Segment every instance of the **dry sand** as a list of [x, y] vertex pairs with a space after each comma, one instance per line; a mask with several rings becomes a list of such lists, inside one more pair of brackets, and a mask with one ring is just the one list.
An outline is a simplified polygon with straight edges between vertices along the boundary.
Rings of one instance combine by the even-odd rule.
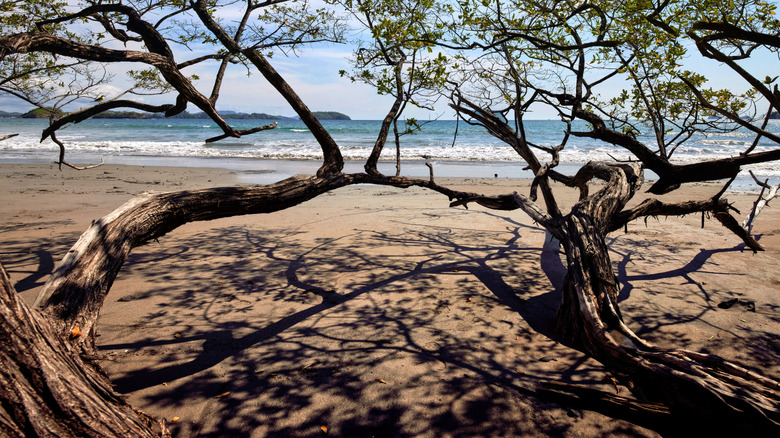
[[[656, 432], [579, 407], [566, 406], [529, 394], [527, 388], [544, 379], [587, 384], [611, 391], [607, 372], [598, 362], [558, 343], [550, 329], [558, 302], [564, 270], [555, 245], [520, 212], [497, 212], [478, 207], [451, 209], [443, 196], [420, 189], [401, 190], [370, 185], [344, 188], [282, 212], [189, 224], [132, 253], [106, 300], [99, 323], [99, 344], [105, 369], [132, 405], [154, 416], [172, 419], [175, 436], [293, 436], [338, 436], [503, 437], [526, 436], [657, 436]], [[701, 216], [640, 221], [609, 237], [613, 261], [622, 283], [621, 308], [629, 326], [651, 341], [718, 354], [774, 377], [780, 377], [779, 307], [780, 209], [769, 209], [759, 217], [755, 230], [768, 251], [753, 255], [714, 220], [701, 227]], [[22, 296], [31, 302], [53, 267], [91, 222], [144, 190], [164, 191], [233, 184], [237, 176], [228, 170], [110, 166], [79, 172], [47, 165], [0, 164], [0, 256]], [[450, 179], [451, 186], [491, 194], [525, 190], [526, 181]], [[715, 186], [695, 185], [669, 196], [669, 200], [714, 193]], [[733, 297], [755, 301], [755, 313], [739, 305], [723, 311], [716, 304]], [[730, 194], [728, 198], [745, 213], [754, 197]], [[559, 188], [565, 205], [574, 202], [575, 191]]]

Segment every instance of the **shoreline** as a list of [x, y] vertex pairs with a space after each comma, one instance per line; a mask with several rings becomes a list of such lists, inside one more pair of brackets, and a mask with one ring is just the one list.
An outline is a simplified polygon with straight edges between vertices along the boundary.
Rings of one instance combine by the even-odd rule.
[[[98, 163], [102, 160], [105, 164], [135, 166], [155, 166], [181, 168], [214, 168], [236, 172], [236, 182], [242, 184], [270, 184], [298, 174], [315, 174], [321, 163], [317, 160], [295, 159], [281, 159], [191, 157], [133, 156], [103, 156], [83, 154], [69, 154], [68, 161], [75, 165], [86, 165]], [[435, 178], [465, 178], [532, 179], [533, 173], [524, 169], [526, 163], [514, 162], [433, 161]], [[401, 161], [402, 176], [428, 179], [430, 171], [423, 160], [407, 160]], [[749, 194], [758, 193], [760, 189], [749, 175], [739, 177], [732, 183], [727, 192]], [[53, 164], [53, 160], [32, 157], [22, 158], [0, 158], [0, 164]], [[363, 161], [345, 160], [345, 173], [356, 173], [363, 172]], [[571, 176], [581, 167], [582, 163], [562, 163], [556, 169]], [[394, 175], [396, 171], [395, 161], [380, 161], [378, 165], [380, 171], [387, 175]], [[658, 177], [651, 171], [645, 169], [645, 182], [643, 187], [648, 187]], [[694, 186], [700, 184], [723, 184], [725, 180], [716, 182], [696, 183], [688, 184]]]
[[[68, 161], [79, 166], [98, 163], [102, 160], [107, 164], [135, 166], [146, 166], [216, 168], [242, 172], [239, 181], [250, 184], [268, 184], [298, 174], [315, 174], [321, 164], [319, 160], [299, 159], [282, 159], [191, 157], [131, 156], [104, 156], [81, 154], [68, 154]], [[524, 164], [512, 162], [433, 161], [435, 177], [487, 178], [499, 173], [499, 177], [517, 179], [533, 178], [533, 174], [529, 171], [523, 170]], [[424, 160], [405, 160], [401, 163], [403, 176], [428, 178], [429, 172]], [[55, 161], [41, 158], [0, 158], [0, 164], [50, 164]], [[345, 172], [354, 173], [362, 172], [364, 162], [356, 160], [345, 160]], [[395, 175], [395, 162], [383, 160], [378, 163], [379, 170], [388, 175]]]
[[[60, 136], [68, 146], [66, 158], [73, 163], [98, 163], [101, 159], [113, 164], [186, 166], [191, 167], [218, 167], [244, 171], [240, 180], [250, 183], [266, 184], [297, 174], [313, 174], [319, 166], [321, 151], [301, 121], [278, 127], [272, 134], [247, 137], [205, 144], [203, 140], [218, 134], [219, 128], [201, 121], [187, 119], [161, 120], [138, 124], [131, 120], [87, 120]], [[478, 127], [437, 120], [415, 135], [404, 138], [402, 149], [402, 175], [427, 178], [430, 173], [422, 157], [432, 156], [435, 177], [478, 177], [533, 178], [518, 154], [505, 144]], [[7, 123], [0, 127], [9, 132], [18, 132], [19, 136], [0, 143], [0, 162], [33, 162], [46, 163], [57, 158], [60, 149], [51, 141], [40, 142], [41, 123]], [[375, 142], [379, 121], [353, 121], [348, 122], [330, 121], [329, 130], [342, 149], [347, 173], [359, 173]], [[673, 162], [682, 164], [737, 155], [744, 139], [739, 134], [697, 136], [675, 153]], [[631, 156], [624, 151], [602, 143], [580, 139], [568, 146], [557, 168], [562, 174], [573, 175], [588, 160], [626, 159]], [[550, 146], [558, 143], [561, 125], [555, 121], [530, 121], [527, 134], [537, 144]], [[388, 144], [380, 160], [380, 171], [388, 175], [395, 175], [394, 155], [395, 148]], [[759, 189], [745, 169], [731, 186], [731, 190], [755, 192]], [[780, 170], [774, 163], [750, 165], [761, 179], [777, 180]], [[645, 171], [646, 180], [658, 179], [652, 172]], [[769, 144], [761, 143], [759, 149], [771, 149]], [[540, 157], [544, 162], [550, 159], [544, 152]]]
[[[180, 418], [171, 426], [177, 436], [317, 436], [322, 425], [337, 436], [399, 435], [429, 438], [457, 434], [473, 436], [562, 436], [627, 435], [658, 438], [654, 431], [583, 408], [558, 403], [531, 395], [526, 389], [550, 379], [614, 392], [606, 371], [598, 362], [558, 343], [552, 329], [566, 267], [557, 247], [524, 213], [489, 210], [478, 206], [451, 209], [445, 196], [425, 189], [359, 185], [341, 188], [276, 213], [189, 223], [132, 252], [107, 297], [98, 324], [98, 349], [106, 358], [101, 363], [117, 389], [135, 407], [155, 417]], [[627, 324], [649, 342], [723, 356], [767, 376], [780, 377], [778, 310], [780, 273], [771, 269], [780, 258], [780, 208], [770, 206], [759, 217], [754, 230], [767, 250], [755, 255], [741, 248], [740, 241], [712, 219], [701, 229], [701, 216], [639, 220], [608, 236], [610, 255], [622, 288], [618, 301]], [[241, 171], [206, 167], [157, 167], [108, 164], [88, 171], [58, 170], [55, 164], [0, 164], [0, 222], [0, 256], [22, 298], [30, 304], [58, 262], [90, 224], [143, 191], [189, 190], [240, 183]], [[493, 195], [528, 190], [527, 178], [443, 178], [439, 181], [457, 189]], [[669, 201], [707, 197], [720, 188], [712, 184], [689, 185], [662, 198]], [[563, 210], [577, 201], [577, 190], [553, 186]], [[755, 302], [755, 312], [738, 305], [724, 311], [716, 305], [734, 297]], [[729, 200], [745, 214], [755, 197], [735, 193]]]

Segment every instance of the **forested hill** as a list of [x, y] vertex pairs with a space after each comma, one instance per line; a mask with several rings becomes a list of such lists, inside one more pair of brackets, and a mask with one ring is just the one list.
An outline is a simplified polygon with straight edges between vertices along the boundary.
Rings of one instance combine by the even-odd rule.
[[315, 111], [313, 114], [320, 120], [352, 120], [348, 115], [342, 113], [331, 111]]
[[[151, 114], [132, 111], [109, 111], [92, 117], [98, 119], [154, 119], [165, 118], [162, 114]], [[261, 113], [243, 113], [231, 111], [225, 111], [220, 114], [226, 119], [254, 119], [277, 120], [298, 120], [297, 116], [291, 117]], [[37, 109], [22, 113], [10, 113], [0, 111], [0, 117], [42, 118], [48, 118], [48, 111], [41, 109]], [[320, 120], [351, 120], [350, 117], [342, 113], [331, 111], [315, 111], [313, 114]], [[209, 117], [202, 112], [196, 113], [185, 112], [171, 117], [181, 119], [208, 119]]]

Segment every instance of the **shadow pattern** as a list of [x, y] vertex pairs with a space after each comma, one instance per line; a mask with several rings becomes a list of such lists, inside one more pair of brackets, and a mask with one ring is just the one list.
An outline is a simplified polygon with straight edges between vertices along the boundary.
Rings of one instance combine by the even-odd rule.
[[[317, 229], [267, 229], [260, 225], [219, 227], [180, 239], [173, 234], [147, 250], [134, 251], [112, 290], [100, 319], [98, 345], [107, 358], [103, 364], [119, 391], [128, 395], [135, 407], [168, 417], [181, 416], [175, 425], [178, 436], [321, 436], [325, 427], [334, 436], [479, 436], [654, 435], [632, 424], [538, 398], [531, 390], [542, 380], [558, 380], [612, 389], [603, 366], [576, 351], [559, 344], [551, 330], [560, 296], [560, 274], [564, 271], [556, 244], [542, 230], [488, 213], [445, 210], [440, 216], [397, 218], [387, 231], [352, 229], [336, 238], [316, 236]], [[481, 228], [450, 216], [482, 214]]]

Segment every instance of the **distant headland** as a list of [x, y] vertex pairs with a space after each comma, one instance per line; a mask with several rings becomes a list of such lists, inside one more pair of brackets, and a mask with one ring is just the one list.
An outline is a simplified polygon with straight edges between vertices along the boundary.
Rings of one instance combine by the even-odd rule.
[[[93, 116], [96, 119], [160, 119], [167, 118], [163, 115], [154, 113], [151, 114], [132, 111], [109, 111]], [[261, 113], [244, 113], [232, 111], [221, 111], [220, 114], [224, 119], [252, 119], [275, 120], [299, 120], [298, 116], [291, 117]], [[35, 109], [24, 113], [20, 113], [0, 111], [0, 118], [48, 118], [49, 114], [47, 110], [39, 109]], [[316, 111], [312, 113], [320, 120], [351, 120], [351, 118], [343, 113], [332, 111]], [[192, 113], [186, 111], [169, 118], [178, 119], [207, 119], [209, 118], [204, 112]]]

